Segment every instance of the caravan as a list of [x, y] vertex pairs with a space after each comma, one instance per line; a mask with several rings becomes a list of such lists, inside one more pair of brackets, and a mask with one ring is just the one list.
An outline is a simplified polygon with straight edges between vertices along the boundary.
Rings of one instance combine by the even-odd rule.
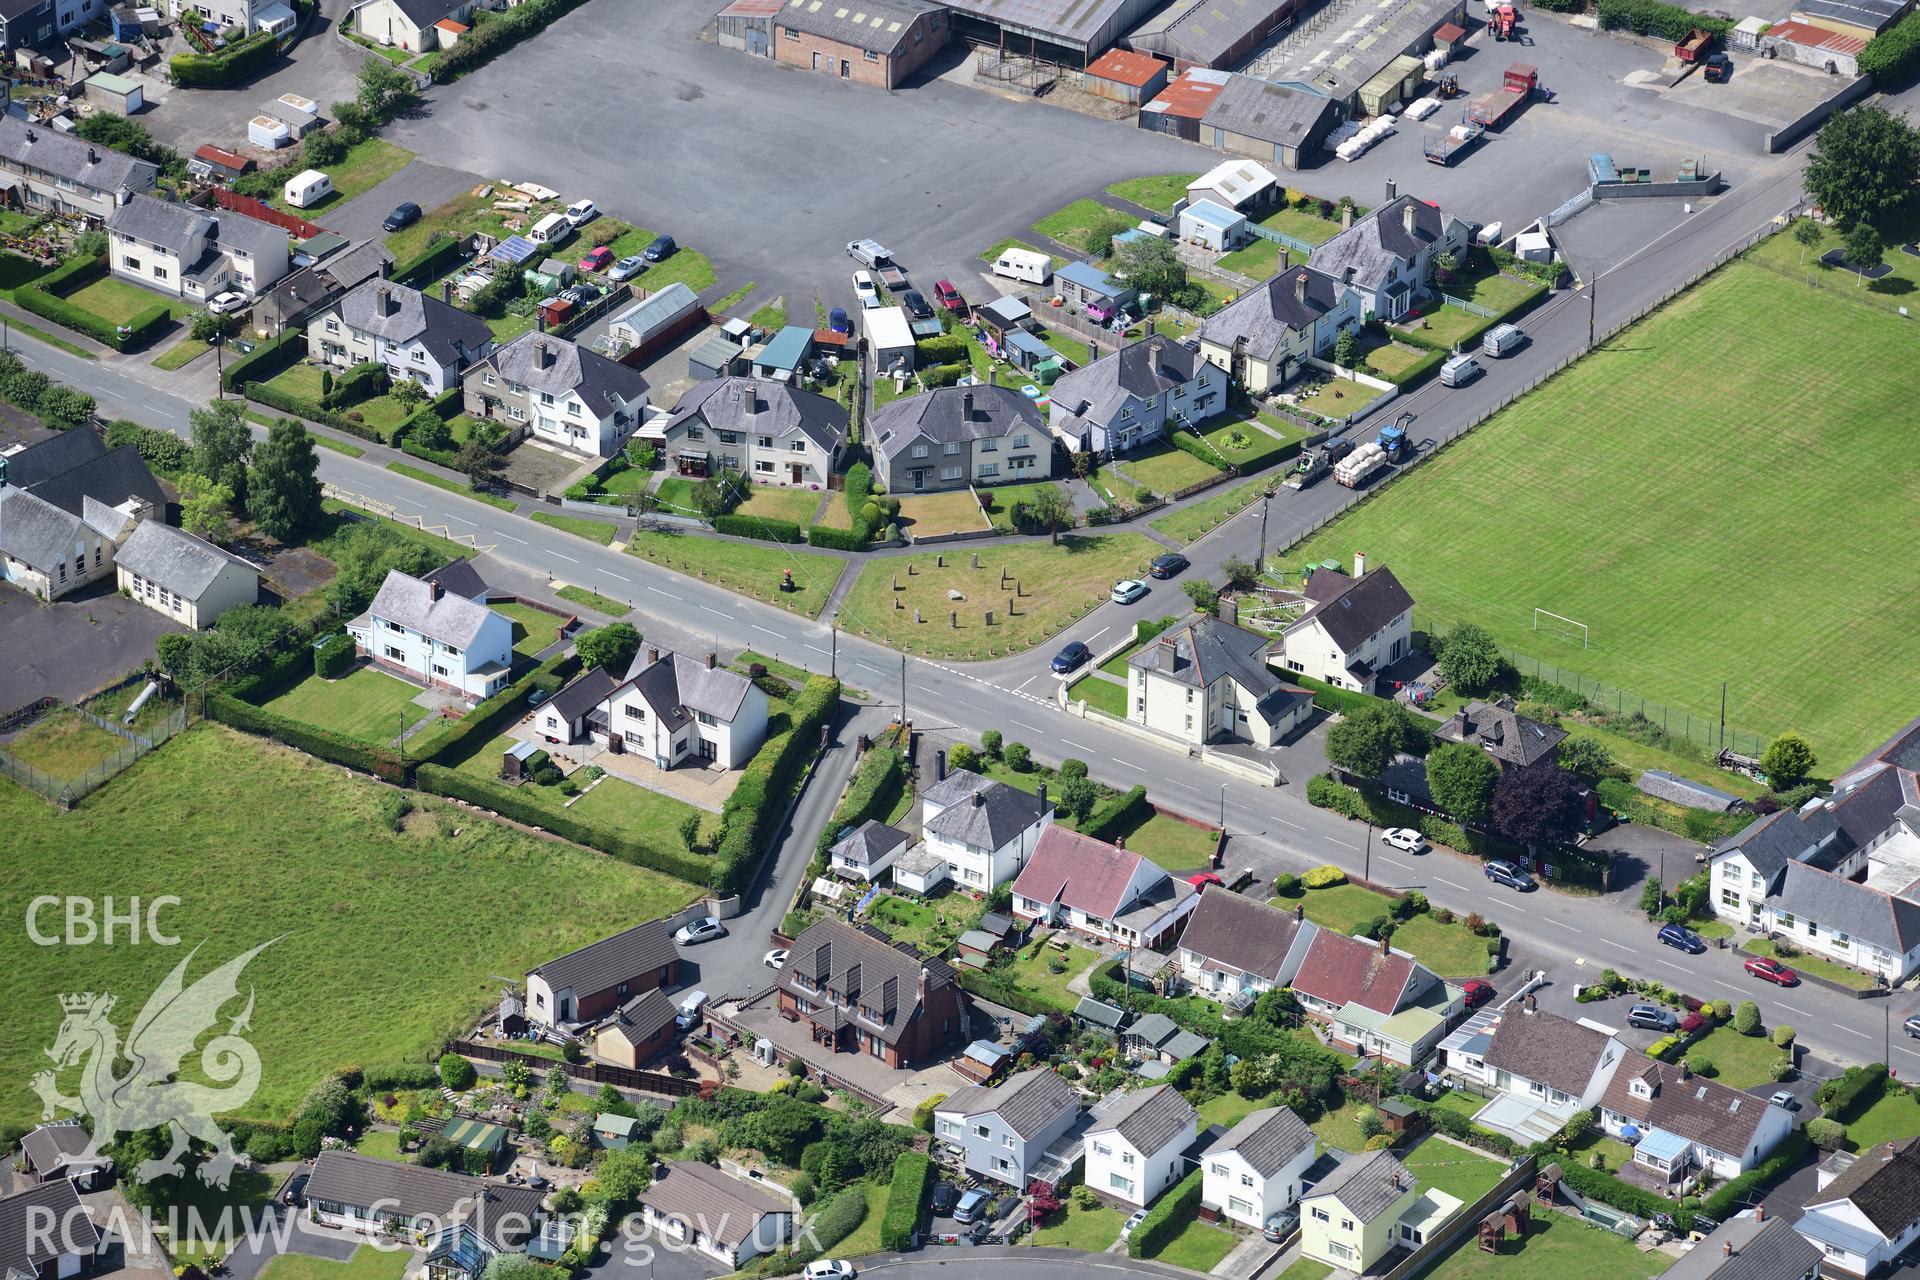
[[1045, 285], [1051, 277], [1051, 260], [1048, 255], [1035, 251], [1009, 247], [1001, 253], [993, 264], [993, 271], [999, 275], [1032, 284]]
[[308, 168], [286, 182], [283, 192], [285, 202], [290, 206], [301, 209], [312, 207], [334, 194], [334, 188], [330, 178], [326, 173]]

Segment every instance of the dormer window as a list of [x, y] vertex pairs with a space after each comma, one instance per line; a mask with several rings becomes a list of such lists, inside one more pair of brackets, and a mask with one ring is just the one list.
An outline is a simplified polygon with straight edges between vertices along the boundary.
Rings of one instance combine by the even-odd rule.
[[1644, 1100], [1653, 1098], [1653, 1088], [1645, 1079], [1637, 1079], [1630, 1082], [1629, 1091], [1632, 1096]]

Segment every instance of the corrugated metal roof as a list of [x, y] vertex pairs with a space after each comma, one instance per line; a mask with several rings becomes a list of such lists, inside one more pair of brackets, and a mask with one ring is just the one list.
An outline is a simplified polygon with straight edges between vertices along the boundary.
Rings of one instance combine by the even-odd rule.
[[1167, 64], [1160, 59], [1147, 54], [1113, 48], [1085, 68], [1089, 77], [1107, 80], [1136, 87], [1142, 87], [1167, 69]]

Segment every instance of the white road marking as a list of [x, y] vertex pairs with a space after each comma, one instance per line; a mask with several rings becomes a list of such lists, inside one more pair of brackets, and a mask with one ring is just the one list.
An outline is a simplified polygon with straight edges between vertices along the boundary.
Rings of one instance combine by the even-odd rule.
[[1093, 749], [1073, 741], [1065, 739], [1060, 739], [1061, 744], [1079, 750], [1091, 752]]
[[772, 635], [779, 639], [780, 633], [757, 624], [750, 624], [752, 628], [765, 634]]
[[1576, 927], [1561, 921], [1548, 917], [1541, 917], [1541, 922], [1569, 931], [1577, 933], [1585, 932]]
[[804, 647], [819, 653], [832, 653], [829, 649], [806, 642], [802, 642]]
[[1434, 879], [1440, 883], [1446, 884], [1456, 889], [1466, 891], [1466, 887], [1459, 884], [1445, 877], [1435, 876]]
[[1104, 626], [1085, 641], [1089, 649], [1092, 649], [1092, 643], [1112, 627], [1108, 626]]
[[1283, 818], [1273, 817], [1272, 821], [1297, 830], [1308, 830], [1305, 826]]
[[1632, 954], [1634, 950], [1632, 947], [1609, 938], [1601, 937], [1599, 941], [1620, 951]]
[[1026, 686], [1036, 677], [1030, 675], [1027, 679], [1022, 681], [1019, 685], [1015, 686], [1012, 691], [1018, 693], [1024, 690]]
[[1378, 860], [1384, 863], [1411, 871], [1413, 868], [1408, 864], [1392, 858], [1381, 855]]
[[701, 605], [699, 608], [716, 616], [730, 619], [732, 615], [723, 611], [715, 609], [709, 606]]
[[1328, 841], [1335, 844], [1348, 849], [1358, 851], [1361, 847], [1339, 839], [1327, 837]]
[[1018, 727], [1037, 733], [1045, 733], [1046, 731], [1026, 723], [1015, 720], [1010, 720], [1010, 723]]
[[511, 535], [496, 531], [497, 536], [521, 545], [527, 545], [525, 541]]
[[648, 585], [646, 589], [654, 593], [672, 598], [676, 598], [672, 593], [654, 586]]
[[1721, 986], [1723, 988], [1740, 994], [1744, 994], [1744, 989], [1716, 978], [1709, 980], [1715, 985]]
[[598, 571], [607, 576], [623, 582], [630, 582], [632, 581], [622, 575], [603, 569]]
[[1145, 768], [1130, 760], [1116, 756], [1110, 756], [1112, 762], [1131, 768], [1137, 771], [1146, 772]]
[[574, 558], [557, 552], [549, 552], [554, 558], [576, 564], [581, 563]]
[[1860, 1038], [1871, 1040], [1872, 1037], [1867, 1033], [1859, 1031], [1853, 1028], [1838, 1024], [1834, 1024], [1837, 1029]]

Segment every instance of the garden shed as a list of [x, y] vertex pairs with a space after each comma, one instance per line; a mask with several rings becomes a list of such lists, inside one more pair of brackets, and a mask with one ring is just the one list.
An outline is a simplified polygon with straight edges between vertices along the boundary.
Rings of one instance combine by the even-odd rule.
[[548, 753], [532, 741], [522, 741], [516, 743], [503, 753], [502, 775], [506, 780], [517, 783], [531, 780], [533, 776], [548, 760]]

